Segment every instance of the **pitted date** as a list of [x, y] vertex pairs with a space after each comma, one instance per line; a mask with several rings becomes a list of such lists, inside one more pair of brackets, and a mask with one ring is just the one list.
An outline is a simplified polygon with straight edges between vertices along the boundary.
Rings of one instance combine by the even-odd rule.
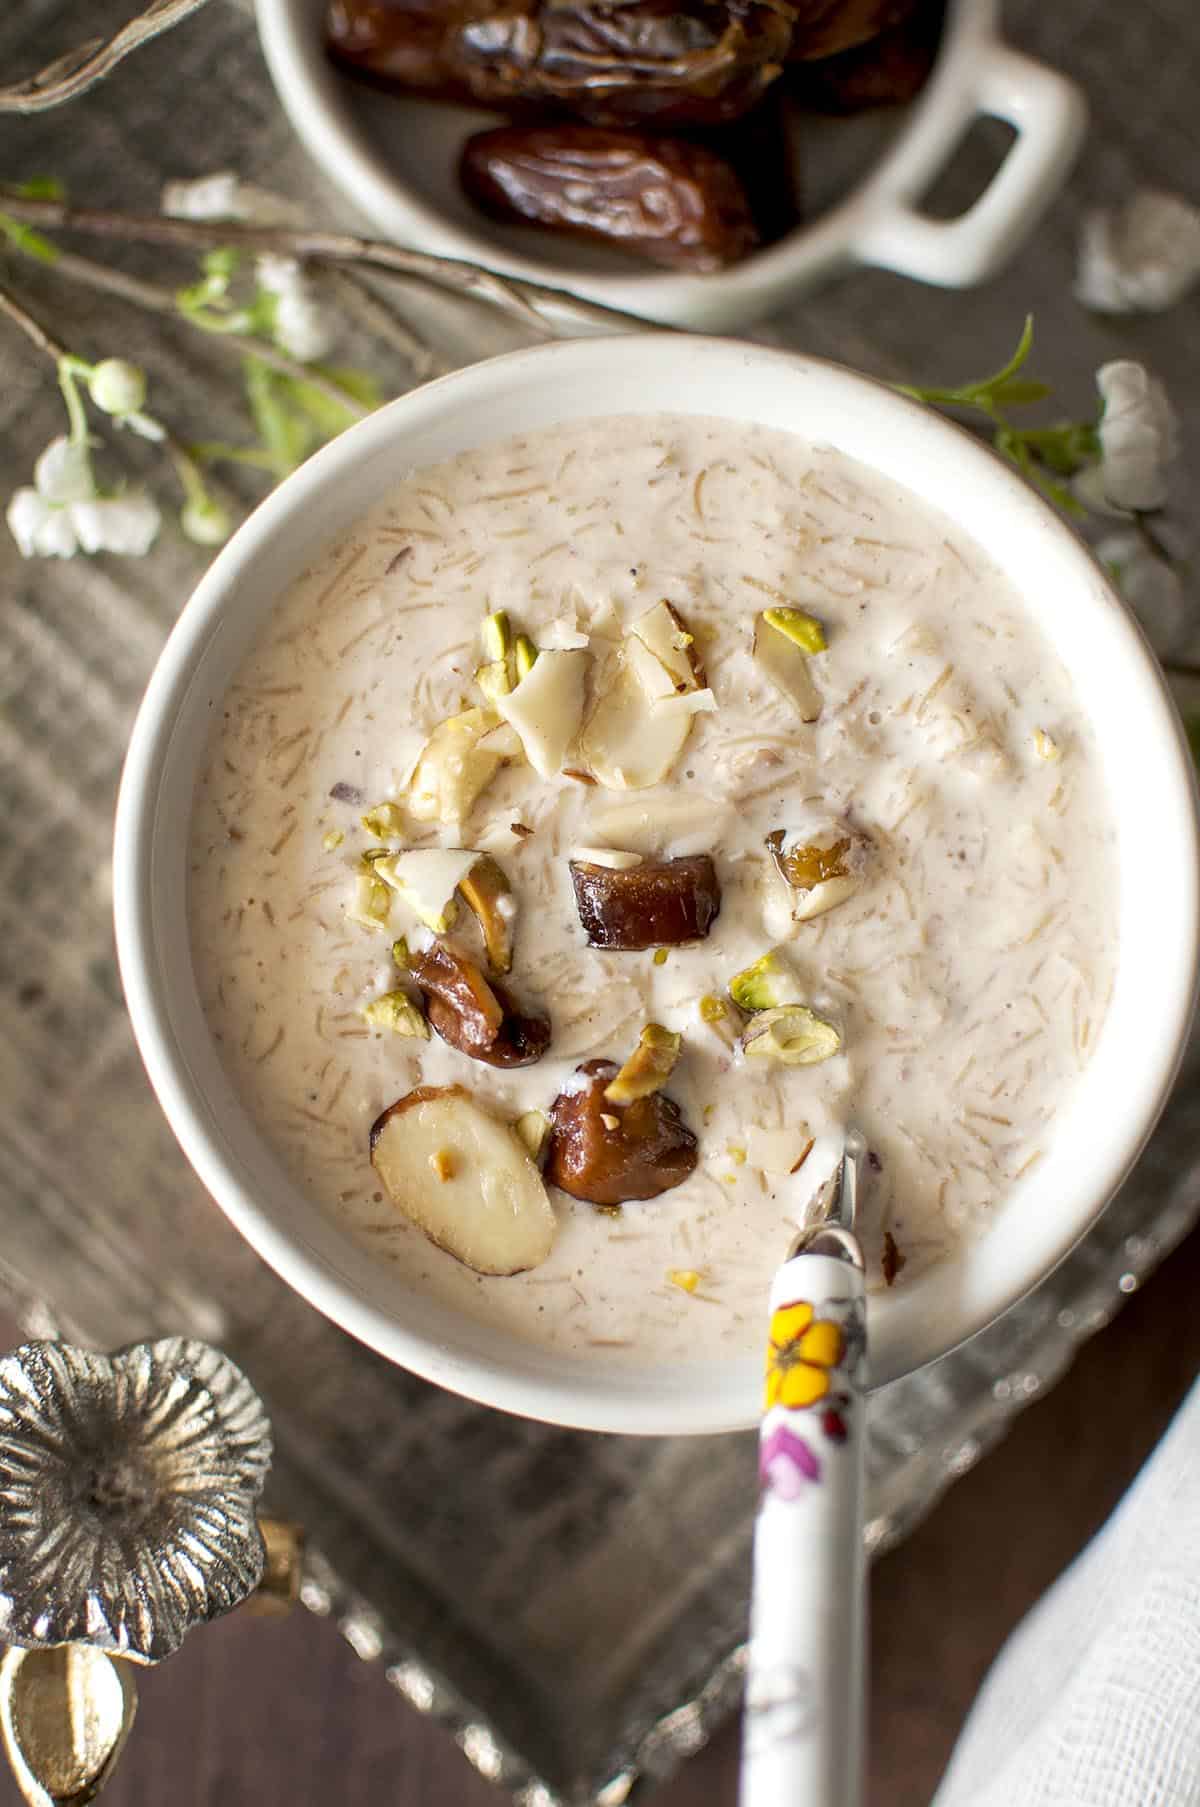
[[504, 127], [470, 138], [461, 157], [460, 174], [466, 193], [492, 217], [538, 224], [597, 241], [671, 268], [708, 272], [738, 260], [759, 242], [745, 192], [728, 164], [706, 148], [688, 141], [564, 124], [539, 127]]
[[330, 56], [344, 67], [381, 83], [434, 98], [471, 104], [474, 98], [470, 87], [452, 68], [454, 33], [469, 17], [484, 17], [502, 7], [504, 0], [330, 0], [325, 17], [325, 40]]
[[716, 124], [739, 117], [754, 105], [779, 74], [791, 40], [794, 11], [790, 5], [754, 0], [522, 0], [488, 16], [467, 19], [453, 31], [452, 64], [480, 101], [507, 111], [513, 102], [537, 105], [598, 125], [667, 127]]
[[929, 76], [936, 55], [942, 24], [942, 6], [925, 4], [904, 23], [880, 34], [868, 43], [833, 57], [796, 66], [791, 90], [799, 103], [811, 111], [845, 114], [868, 108], [905, 103], [914, 97]]
[[917, 0], [798, 0], [788, 60], [801, 62], [832, 57], [853, 50], [903, 22], [913, 11]]

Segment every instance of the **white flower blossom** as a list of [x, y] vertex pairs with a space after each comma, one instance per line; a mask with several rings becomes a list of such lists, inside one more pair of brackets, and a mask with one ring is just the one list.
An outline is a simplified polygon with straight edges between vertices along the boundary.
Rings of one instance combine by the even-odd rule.
[[61, 436], [52, 441], [40, 455], [35, 465], [34, 480], [37, 493], [49, 504], [63, 505], [90, 498], [95, 490], [89, 455], [86, 447]]
[[1095, 547], [1096, 556], [1108, 569], [1114, 583], [1139, 620], [1155, 651], [1163, 658], [1183, 650], [1189, 643], [1195, 616], [1178, 569], [1166, 558], [1157, 555], [1136, 532], [1110, 534]]
[[1177, 303], [1200, 279], [1200, 210], [1167, 191], [1139, 190], [1122, 207], [1091, 210], [1085, 214], [1081, 230], [1075, 293], [1084, 306], [1106, 313], [1159, 312]]
[[243, 182], [231, 171], [222, 171], [202, 178], [169, 182], [163, 189], [161, 203], [163, 213], [172, 217], [201, 221], [226, 219], [244, 221], [266, 226], [303, 223], [303, 211], [285, 198], [255, 185]]
[[95, 499], [70, 505], [71, 520], [84, 553], [105, 551], [124, 556], [144, 557], [153, 543], [161, 522], [159, 510], [150, 497], [141, 492], [131, 492], [118, 497]]
[[151, 499], [138, 491], [107, 499], [97, 494], [86, 447], [59, 437], [40, 455], [34, 471], [35, 486], [18, 488], [6, 510], [6, 521], [23, 557], [71, 557], [80, 549], [87, 553], [106, 551], [129, 556], [142, 556], [151, 548], [160, 524], [159, 510]]
[[1105, 408], [1099, 425], [1100, 459], [1076, 478], [1076, 491], [1089, 508], [1108, 513], [1140, 512], [1162, 508], [1167, 496], [1169, 466], [1178, 451], [1178, 422], [1164, 387], [1139, 363], [1122, 359], [1102, 366], [1095, 377]]
[[138, 413], [143, 408], [146, 397], [146, 380], [144, 372], [137, 366], [122, 358], [110, 357], [97, 364], [88, 378], [88, 387], [93, 403], [103, 412], [115, 417]]
[[256, 261], [258, 287], [275, 298], [273, 337], [282, 350], [302, 362], [312, 362], [327, 355], [332, 346], [332, 334], [323, 309], [299, 262], [293, 258], [264, 253]]
[[6, 521], [23, 557], [72, 557], [77, 549], [77, 540], [68, 509], [51, 503], [33, 487], [22, 487], [15, 492], [6, 511]]

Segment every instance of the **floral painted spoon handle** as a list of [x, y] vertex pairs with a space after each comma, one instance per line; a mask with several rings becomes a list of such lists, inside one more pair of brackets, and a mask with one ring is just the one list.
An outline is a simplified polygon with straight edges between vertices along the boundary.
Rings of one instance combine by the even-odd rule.
[[859, 1807], [864, 1729], [865, 1568], [863, 1544], [865, 1405], [862, 1389], [865, 1348], [865, 1292], [861, 1251], [851, 1231], [828, 1221], [801, 1233], [773, 1282], [764, 1415], [760, 1435], [761, 1504], [754, 1539], [754, 1576], [741, 1782], [740, 1807]]

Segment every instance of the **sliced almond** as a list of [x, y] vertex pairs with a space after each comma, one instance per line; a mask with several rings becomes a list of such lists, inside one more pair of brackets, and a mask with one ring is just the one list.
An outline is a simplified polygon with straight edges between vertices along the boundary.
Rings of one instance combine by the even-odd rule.
[[683, 692], [696, 690], [704, 684], [704, 674], [695, 650], [694, 639], [683, 620], [670, 603], [664, 600], [656, 604], [629, 625], [629, 635], [642, 643], [669, 673], [673, 690]]
[[820, 717], [822, 703], [821, 694], [813, 680], [810, 669], [810, 655], [787, 636], [768, 624], [762, 614], [756, 617], [753, 647], [753, 658], [766, 677], [783, 697], [795, 706], [803, 723], [813, 723]]
[[496, 1276], [513, 1275], [538, 1266], [550, 1253], [556, 1228], [553, 1210], [537, 1167], [513, 1130], [483, 1110], [463, 1087], [418, 1087], [391, 1105], [371, 1126], [371, 1162], [394, 1206], [440, 1248], [476, 1272]]
[[589, 817], [592, 832], [617, 845], [646, 853], [688, 854], [720, 846], [732, 812], [728, 801], [687, 790], [641, 795], [633, 801], [598, 800]]
[[640, 853], [604, 847], [584, 846], [575, 849], [571, 856], [572, 863], [599, 866], [614, 870], [628, 870], [641, 865], [644, 857]]
[[600, 784], [611, 790], [643, 789], [663, 781], [671, 771], [691, 732], [691, 716], [658, 711], [631, 664], [623, 655], [614, 681], [596, 704], [580, 738], [580, 751]]
[[520, 738], [526, 757], [541, 777], [551, 777], [561, 772], [580, 727], [584, 705], [584, 685], [589, 655], [584, 649], [543, 649], [512, 692], [496, 699], [497, 707]]
[[443, 934], [451, 927], [458, 914], [456, 891], [480, 861], [481, 855], [471, 849], [413, 849], [374, 861], [373, 872], [395, 890], [425, 925], [436, 934]]

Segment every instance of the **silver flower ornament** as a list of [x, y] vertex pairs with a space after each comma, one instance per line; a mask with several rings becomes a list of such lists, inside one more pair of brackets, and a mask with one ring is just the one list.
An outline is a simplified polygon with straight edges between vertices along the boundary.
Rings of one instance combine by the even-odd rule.
[[176, 1650], [189, 1629], [234, 1608], [259, 1585], [266, 1557], [255, 1511], [271, 1460], [271, 1429], [262, 1403], [242, 1372], [221, 1352], [197, 1340], [176, 1337], [103, 1355], [55, 1342], [32, 1342], [0, 1358], [0, 1641], [33, 1649], [77, 1642], [143, 1663], [156, 1663]]

